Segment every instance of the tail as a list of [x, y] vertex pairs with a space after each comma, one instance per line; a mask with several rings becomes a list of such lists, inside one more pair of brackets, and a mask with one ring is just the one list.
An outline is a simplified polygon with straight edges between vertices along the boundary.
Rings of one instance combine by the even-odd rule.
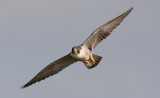
[[94, 68], [94, 67], [98, 65], [102, 58], [102, 57], [94, 54], [92, 55], [94, 60], [95, 60], [95, 63], [93, 64], [88, 64], [84, 62], [83, 62], [88, 69]]

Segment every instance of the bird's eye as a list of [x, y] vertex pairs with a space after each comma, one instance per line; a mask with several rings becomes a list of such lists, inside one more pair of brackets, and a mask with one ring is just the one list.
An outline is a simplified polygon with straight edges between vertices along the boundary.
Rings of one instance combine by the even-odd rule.
[[78, 55], [80, 52], [79, 48], [74, 48], [74, 53], [75, 51]]
[[80, 52], [80, 50], [78, 48], [77, 51], [78, 55]]

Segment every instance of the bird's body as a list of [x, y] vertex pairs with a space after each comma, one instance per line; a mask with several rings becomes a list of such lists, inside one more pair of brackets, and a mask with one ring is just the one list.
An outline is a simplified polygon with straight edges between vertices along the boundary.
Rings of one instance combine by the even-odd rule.
[[[90, 50], [84, 45], [80, 45], [82, 46], [77, 46], [72, 48], [72, 50], [70, 54], [70, 56], [78, 60], [83, 62], [86, 66], [88, 69], [95, 67], [100, 61], [102, 57], [98, 56], [100, 57], [96, 57], [98, 58], [96, 59], [95, 55], [93, 55], [91, 50]], [[96, 62], [97, 61], [97, 64]]]
[[101, 26], [92, 33], [83, 44], [79, 46], [73, 47], [71, 52], [67, 55], [53, 62], [47, 66], [42, 70], [32, 79], [26, 84], [23, 86], [21, 87], [23, 88], [27, 87], [35, 83], [45, 79], [46, 78], [53, 75], [57, 73], [66, 67], [78, 61], [79, 61], [83, 62], [85, 66], [89, 69], [90, 69], [98, 65], [102, 58], [103, 57], [93, 54], [92, 55], [92, 50], [104, 39], [111, 34], [111, 33], [123, 20], [132, 10], [134, 8], [131, 8], [119, 16], [110, 21], [105, 24]]

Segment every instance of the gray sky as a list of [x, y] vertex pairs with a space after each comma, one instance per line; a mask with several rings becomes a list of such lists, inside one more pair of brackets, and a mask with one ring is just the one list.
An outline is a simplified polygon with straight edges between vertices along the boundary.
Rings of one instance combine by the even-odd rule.
[[[160, 40], [160, 32], [159, 28], [160, 24], [160, 12], [159, 14], [160, 6], [160, 0], [83, 0], [0, 0], [0, 75], [1, 79], [0, 90], [0, 97], [7, 98], [158, 98], [160, 95]], [[122, 23], [119, 27], [115, 29], [109, 37], [105, 40], [95, 49], [94, 53], [103, 57], [103, 58], [99, 65], [93, 69], [89, 70], [80, 62], [73, 64], [56, 75], [49, 78], [24, 89], [19, 88], [26, 83], [37, 74], [40, 70], [53, 61], [69, 53], [72, 47], [80, 44], [98, 27], [121, 14], [130, 8], [132, 5], [134, 9], [131, 13]]]

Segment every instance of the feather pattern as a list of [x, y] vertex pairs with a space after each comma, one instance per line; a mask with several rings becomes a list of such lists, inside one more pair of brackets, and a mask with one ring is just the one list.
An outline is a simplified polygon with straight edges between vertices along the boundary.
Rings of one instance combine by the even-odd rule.
[[127, 15], [131, 12], [133, 8], [131, 8], [119, 16], [110, 21], [105, 24], [101, 26], [92, 33], [82, 45], [86, 46], [91, 51], [104, 39], [108, 36], [109, 36], [112, 31], [120, 24]]
[[69, 65], [74, 63], [77, 62], [77, 59], [74, 58], [70, 56], [70, 54], [67, 55], [53, 62], [47, 66], [42, 70], [32, 79], [26, 84], [20, 88], [24, 88], [29, 86], [35, 83], [45, 79], [46, 78], [53, 75], [57, 73], [63, 69], [69, 66]]

